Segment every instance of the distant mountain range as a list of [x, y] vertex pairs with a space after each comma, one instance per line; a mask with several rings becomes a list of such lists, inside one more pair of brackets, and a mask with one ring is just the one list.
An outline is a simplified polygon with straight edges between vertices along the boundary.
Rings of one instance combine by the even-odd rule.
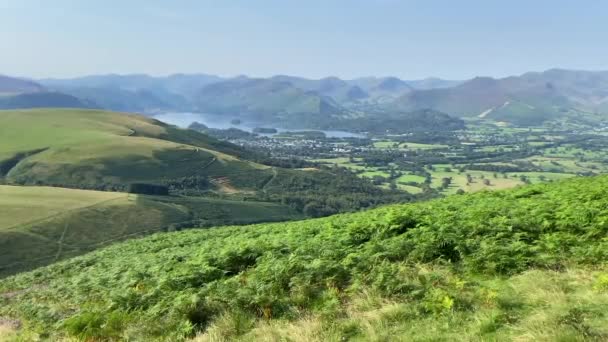
[[467, 81], [455, 81], [432, 78], [421, 80], [404, 80], [394, 77], [368, 77], [349, 80], [332, 77], [313, 79], [282, 75], [265, 78], [252, 78], [245, 76], [227, 78], [205, 74], [178, 74], [165, 77], [154, 77], [140, 74], [126, 75], [101, 75], [70, 79], [44, 79], [37, 82], [1, 76], [0, 81], [0, 108], [53, 107], [73, 107], [96, 108], [151, 114], [173, 111], [196, 111], [222, 115], [229, 115], [252, 121], [287, 127], [326, 128], [350, 127], [364, 132], [367, 128], [366, 120], [374, 121], [374, 126], [383, 119], [402, 119], [421, 116], [413, 112], [445, 113], [454, 118], [489, 120], [523, 126], [537, 125], [550, 121], [575, 121], [592, 125], [607, 118], [608, 110], [608, 72], [581, 71], [553, 69], [544, 72], [533, 72], [505, 78], [478, 77]]
[[11, 77], [0, 75], [0, 95], [6, 96], [11, 95], [23, 93], [32, 93], [45, 91], [44, 87], [37, 83], [30, 81]]
[[[438, 89], [419, 90], [403, 95], [392, 104], [395, 109], [404, 110], [428, 109], [429, 108], [448, 113], [453, 116], [464, 117], [475, 117], [524, 125], [534, 125], [550, 120], [564, 119], [587, 114], [587, 119], [592, 119], [593, 114], [608, 114], [608, 72], [597, 72], [554, 69], [543, 72], [532, 72], [517, 76], [498, 79], [486, 77], [478, 77], [453, 87]], [[608, 115], [602, 117], [608, 120]]]
[[[367, 130], [366, 118], [374, 120], [373, 127], [384, 132], [388, 128], [378, 124], [381, 118], [375, 115], [382, 112], [362, 110], [362, 107], [391, 102], [416, 89], [408, 83], [421, 85], [426, 89], [433, 86], [442, 87], [457, 81], [404, 81], [394, 77], [373, 77], [350, 80], [343, 80], [336, 77], [329, 77], [317, 80], [283, 75], [266, 78], [252, 78], [245, 76], [226, 78], [204, 74], [157, 77], [136, 75], [111, 75], [89, 76], [73, 79], [44, 79], [39, 81], [43, 86], [84, 100], [88, 103], [94, 103], [105, 109], [151, 114], [172, 111], [194, 111], [239, 117], [245, 120], [276, 126], [323, 129], [333, 129], [347, 127], [361, 131]], [[430, 121], [421, 123], [420, 127], [434, 127], [436, 116], [430, 115]], [[420, 118], [419, 112], [411, 115], [405, 115], [401, 120]], [[418, 127], [410, 122], [403, 127]], [[454, 120], [457, 127], [461, 124]]]
[[0, 75], [0, 109], [45, 108], [59, 107], [80, 108], [99, 108], [94, 102], [80, 99], [78, 97], [48, 89], [38, 83], [32, 81]]
[[[394, 77], [370, 77], [351, 80], [343, 80], [336, 77], [329, 77], [316, 80], [284, 75], [279, 75], [268, 78], [251, 78], [243, 75], [233, 78], [222, 78], [218, 76], [203, 74], [184, 75], [180, 74], [163, 77], [154, 77], [140, 74], [126, 75], [117, 75], [111, 74], [69, 79], [43, 79], [38, 81], [45, 87], [87, 99], [107, 109], [136, 111], [151, 113], [168, 109], [211, 110], [222, 112], [238, 110], [251, 111], [262, 111], [256, 114], [264, 115], [269, 111], [275, 113], [282, 111], [289, 112], [304, 103], [313, 107], [304, 109], [317, 113], [326, 106], [340, 106], [365, 101], [380, 101], [393, 100], [416, 89], [430, 89], [441, 88], [461, 83], [458, 81], [448, 81], [437, 79], [431, 79], [415, 81], [404, 81]], [[278, 101], [286, 104], [286, 108], [273, 108]], [[226, 103], [233, 95], [243, 99]], [[302, 108], [295, 110], [298, 114]]]

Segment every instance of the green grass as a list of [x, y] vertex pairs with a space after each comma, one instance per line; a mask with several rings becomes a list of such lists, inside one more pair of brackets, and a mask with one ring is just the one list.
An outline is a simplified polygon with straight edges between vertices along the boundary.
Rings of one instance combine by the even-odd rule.
[[20, 322], [20, 328], [6, 325], [4, 334], [27, 340], [43, 339], [180, 341], [194, 338], [199, 341], [240, 340], [351, 341], [561, 341], [606, 340], [608, 336], [608, 252], [608, 199], [605, 195], [608, 176], [580, 178], [501, 191], [474, 193], [407, 205], [396, 205], [359, 213], [305, 221], [164, 233], [121, 243], [78, 257], [0, 281], [0, 316], [6, 322]]
[[[474, 192], [484, 190], [501, 190], [525, 184], [517, 178], [513, 178], [503, 179], [501, 173], [496, 173], [497, 177], [494, 179], [494, 172], [470, 170], [460, 173], [455, 169], [450, 172], [446, 172], [442, 170], [436, 171], [431, 171], [432, 179], [431, 186], [435, 188], [441, 188], [443, 178], [452, 178], [452, 182], [448, 188], [442, 191], [445, 194], [454, 194], [460, 189], [466, 192]], [[467, 174], [471, 175], [473, 182], [467, 183]], [[490, 185], [484, 184], [484, 179], [488, 179], [490, 181]]]
[[[587, 172], [591, 171], [598, 172], [604, 172], [608, 171], [603, 163], [598, 163], [578, 162], [573, 159], [560, 158], [556, 157], [533, 156], [523, 160], [528, 161], [548, 172], [560, 171], [557, 173], [571, 173], [575, 174], [581, 172]], [[590, 165], [595, 165], [595, 168], [591, 168]]]
[[2, 214], [0, 217], [0, 232], [29, 222], [53, 216], [67, 211], [80, 209], [106, 201], [124, 198], [126, 194], [119, 193], [64, 189], [58, 188], [5, 186], [0, 186], [0, 210]]
[[437, 144], [425, 144], [419, 143], [405, 142], [407, 143], [402, 143], [399, 148], [410, 150], [419, 150], [417, 149], [424, 150], [441, 149], [448, 148], [448, 146], [447, 145]]
[[385, 171], [378, 170], [374, 170], [372, 171], [366, 171], [359, 174], [360, 177], [363, 177], [372, 178], [376, 176], [384, 177], [386, 178], [390, 177], [390, 173]]
[[397, 182], [409, 182], [422, 183], [425, 181], [425, 177], [420, 176], [416, 175], [402, 175], [404, 176], [400, 176], [397, 180]]
[[361, 160], [356, 159], [351, 163], [350, 158], [344, 157], [340, 157], [338, 158], [315, 159], [310, 161], [326, 165], [336, 165], [348, 168], [355, 171], [362, 170], [366, 170], [370, 168], [368, 168], [357, 163]]
[[22, 184], [64, 185], [91, 188], [110, 185], [123, 185], [134, 182], [157, 182], [195, 175], [214, 177], [229, 177], [234, 187], [252, 190], [273, 174], [269, 168], [239, 159], [234, 156], [242, 152], [238, 147], [218, 141], [197, 132], [177, 129], [143, 116], [92, 110], [42, 109], [40, 110], [0, 111], [0, 171], [0, 177], [4, 176], [7, 182]]
[[95, 249], [123, 239], [141, 236], [178, 226], [198, 224], [207, 225], [238, 224], [292, 219], [301, 217], [286, 206], [260, 202], [236, 201], [189, 197], [156, 197], [119, 193], [64, 189], [59, 188], [0, 186], [0, 276], [46, 264]]
[[[413, 194], [419, 194], [423, 192], [423, 191], [420, 187], [407, 185], [396, 183], [397, 189], [408, 192], [408, 193]], [[385, 183], [380, 186], [380, 187], [384, 189], [390, 189], [390, 185], [389, 183]]]

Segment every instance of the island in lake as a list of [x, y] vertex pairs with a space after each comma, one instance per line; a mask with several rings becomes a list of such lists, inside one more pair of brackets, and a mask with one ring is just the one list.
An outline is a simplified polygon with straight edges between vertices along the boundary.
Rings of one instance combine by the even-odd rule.
[[268, 134], [275, 134], [279, 131], [275, 128], [271, 128], [257, 127], [253, 129], [253, 133]]

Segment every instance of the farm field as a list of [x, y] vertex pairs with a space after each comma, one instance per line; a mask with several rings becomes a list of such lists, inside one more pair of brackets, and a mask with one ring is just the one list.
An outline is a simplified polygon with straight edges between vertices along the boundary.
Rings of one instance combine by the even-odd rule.
[[437, 144], [428, 144], [409, 142], [404, 143], [388, 140], [378, 141], [373, 143], [373, 147], [380, 149], [388, 149], [411, 150], [427, 150], [440, 149], [444, 149], [448, 147], [447, 145]]
[[[533, 183], [550, 182], [573, 177], [608, 173], [608, 139], [605, 135], [595, 132], [558, 132], [542, 127], [523, 129], [513, 127], [479, 126], [475, 122], [471, 122], [468, 129], [453, 135], [439, 136], [433, 139], [439, 141], [450, 139], [451, 143], [430, 143], [412, 142], [410, 137], [388, 137], [378, 138], [363, 148], [353, 148], [356, 152], [345, 156], [338, 154], [333, 158], [318, 158], [311, 161], [325, 165], [338, 165], [349, 169], [360, 177], [370, 179], [375, 184], [385, 189], [396, 189], [412, 193], [435, 192], [446, 195], [462, 192], [472, 192], [484, 190], [498, 190]], [[421, 136], [417, 141], [428, 140], [428, 137]]]

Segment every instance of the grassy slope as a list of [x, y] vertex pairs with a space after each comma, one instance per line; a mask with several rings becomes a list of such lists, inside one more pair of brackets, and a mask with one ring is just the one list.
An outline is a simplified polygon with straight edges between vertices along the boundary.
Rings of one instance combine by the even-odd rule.
[[287, 207], [268, 203], [232, 201], [214, 199], [181, 197], [156, 197], [116, 193], [56, 188], [0, 186], [0, 276], [30, 269], [72, 256], [78, 255], [113, 242], [165, 230], [178, 223], [195, 221], [208, 225], [247, 223], [291, 219], [299, 217]]
[[233, 339], [278, 341], [281, 337], [297, 341], [474, 340], [606, 340], [608, 336], [608, 269], [604, 266], [608, 258], [608, 198], [605, 194], [608, 177], [576, 179], [503, 191], [475, 193], [417, 204], [393, 206], [360, 213], [306, 221], [161, 234], [120, 244], [0, 282], [0, 316], [7, 322], [21, 321], [23, 329], [12, 332], [30, 339], [42, 331], [48, 339], [71, 335], [86, 339], [104, 338], [154, 340], [181, 340], [205, 328], [198, 341]]
[[211, 177], [224, 177], [229, 172], [247, 173], [247, 177], [240, 177], [233, 185], [238, 188], [251, 189], [272, 175], [271, 169], [233, 157], [240, 152], [237, 147], [223, 143], [199, 133], [175, 129], [157, 121], [135, 115], [88, 110], [44, 109], [42, 110], [0, 111], [0, 165], [21, 153], [39, 150], [43, 151], [24, 158], [17, 165], [6, 167], [6, 179], [11, 182], [31, 184], [56, 184], [93, 187], [100, 184], [124, 184], [137, 181], [154, 182], [199, 174]]

